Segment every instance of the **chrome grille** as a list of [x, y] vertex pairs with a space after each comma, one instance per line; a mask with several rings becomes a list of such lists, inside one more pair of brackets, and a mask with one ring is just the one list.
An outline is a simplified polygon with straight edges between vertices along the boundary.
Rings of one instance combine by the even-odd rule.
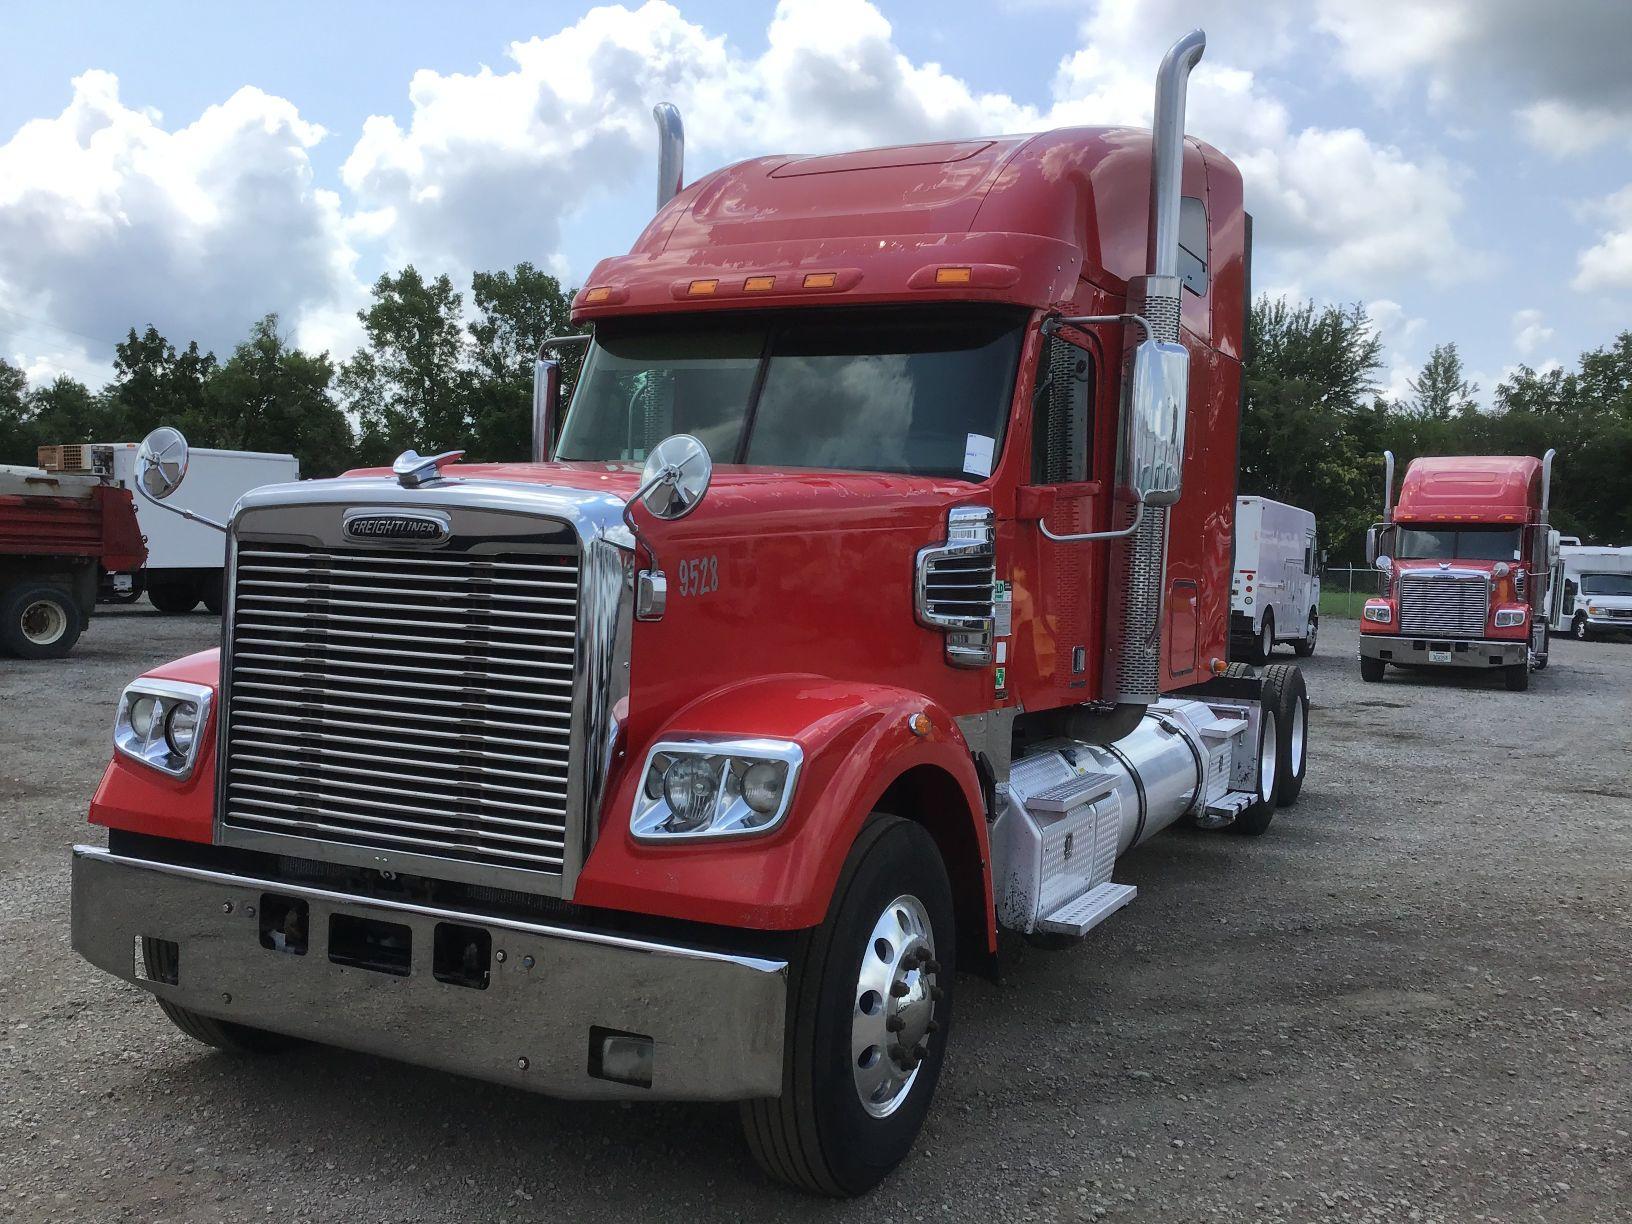
[[1406, 572], [1399, 576], [1401, 631], [1405, 636], [1425, 636], [1476, 638], [1485, 636], [1489, 606], [1489, 583], [1483, 575]]
[[577, 551], [490, 551], [492, 543], [430, 554], [420, 549], [309, 547], [250, 540], [236, 554], [221, 822], [228, 828], [505, 868], [560, 874], [565, 860], [579, 587]]
[[993, 511], [985, 507], [956, 507], [949, 512], [948, 541], [918, 550], [915, 560], [915, 600], [917, 620], [925, 626], [946, 631], [946, 659], [956, 666], [980, 666], [991, 662], [994, 621], [995, 540]]

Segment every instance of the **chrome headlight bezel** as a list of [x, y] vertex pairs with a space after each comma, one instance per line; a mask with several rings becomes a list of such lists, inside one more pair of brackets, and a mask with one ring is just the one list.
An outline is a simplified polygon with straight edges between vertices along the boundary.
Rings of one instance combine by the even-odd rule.
[[[127, 685], [120, 698], [112, 733], [116, 754], [181, 781], [190, 778], [201, 754], [213, 701], [213, 691], [207, 686], [189, 682], [140, 677]], [[194, 735], [186, 752], [178, 752], [173, 749], [167, 729], [171, 716], [184, 705], [196, 709]], [[156, 705], [145, 732], [138, 732], [132, 722], [132, 706], [141, 698], [151, 699]]]
[[1499, 608], [1494, 615], [1494, 626], [1498, 628], [1510, 628], [1523, 625], [1527, 619], [1527, 609], [1522, 607], [1515, 608]]
[[1363, 606], [1362, 619], [1373, 623], [1384, 624], [1391, 624], [1393, 620], [1393, 606], [1385, 602], [1369, 602]]
[[[630, 823], [631, 834], [640, 842], [664, 844], [734, 837], [759, 836], [780, 828], [791, 806], [803, 760], [802, 748], [790, 741], [767, 738], [696, 738], [662, 740], [649, 748], [640, 773]], [[653, 786], [671, 764], [682, 758], [702, 759], [718, 772], [719, 782], [709, 821], [697, 828], [675, 829], [669, 827], [676, 816], [660, 784]], [[780, 764], [785, 771], [779, 802], [770, 812], [758, 812], [745, 801], [740, 781], [749, 768], [762, 763]]]

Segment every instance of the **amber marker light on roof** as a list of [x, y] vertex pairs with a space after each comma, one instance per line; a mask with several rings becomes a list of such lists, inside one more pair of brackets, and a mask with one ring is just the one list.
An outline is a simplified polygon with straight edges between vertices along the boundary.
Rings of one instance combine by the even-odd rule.
[[941, 285], [970, 284], [972, 279], [972, 269], [967, 266], [944, 266], [937, 269], [935, 276], [935, 282]]
[[837, 274], [832, 272], [824, 272], [820, 273], [808, 273], [803, 277], [802, 286], [807, 289], [826, 288], [832, 288], [836, 285]]
[[775, 277], [770, 275], [748, 277], [743, 284], [744, 292], [761, 292], [773, 290], [775, 284]]
[[607, 285], [588, 289], [584, 295], [584, 303], [593, 304], [605, 301], [610, 296], [611, 290]]
[[718, 287], [718, 279], [697, 279], [690, 282], [688, 288], [688, 295], [695, 296], [713, 295]]

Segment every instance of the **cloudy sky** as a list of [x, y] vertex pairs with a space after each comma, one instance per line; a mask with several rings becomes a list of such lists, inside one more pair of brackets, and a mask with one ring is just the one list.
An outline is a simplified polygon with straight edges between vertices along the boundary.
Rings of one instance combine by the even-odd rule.
[[963, 0], [673, 0], [597, 8], [584, 4], [320, 4], [291, 0], [281, 5], [63, 4], [9, 7], [0, 73], [0, 355], [40, 377], [64, 370], [97, 383], [106, 376], [114, 342], [134, 323], [226, 352], [258, 315], [275, 309], [301, 343], [347, 356], [358, 340], [354, 315], [372, 278], [407, 261], [467, 284], [470, 270], [534, 260], [576, 285], [600, 255], [625, 250], [651, 211], [655, 177], [651, 104], [672, 99], [686, 114], [688, 178], [736, 158], [1098, 123], [1148, 123], [1154, 66], [1173, 36], [1203, 23], [1210, 45], [1191, 85], [1189, 127], [1241, 165], [1255, 222], [1258, 288], [1368, 305], [1388, 349], [1383, 383], [1399, 393], [1436, 341], [1456, 340], [1485, 393], [1516, 363], [1566, 362], [1632, 324], [1632, 1], [1619, 0]]

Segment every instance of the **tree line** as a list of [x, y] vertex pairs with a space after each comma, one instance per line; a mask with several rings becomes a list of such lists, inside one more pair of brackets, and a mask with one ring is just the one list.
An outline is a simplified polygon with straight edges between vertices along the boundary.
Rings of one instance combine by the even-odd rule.
[[[195, 445], [295, 453], [306, 476], [326, 476], [354, 466], [384, 464], [410, 446], [425, 453], [462, 447], [473, 461], [523, 458], [529, 453], [532, 362], [542, 340], [571, 333], [570, 295], [555, 278], [524, 262], [509, 270], [474, 274], [467, 318], [464, 296], [445, 275], [427, 280], [413, 266], [380, 277], [359, 317], [366, 341], [348, 361], [292, 347], [274, 315], [263, 317], [223, 363], [192, 341], [178, 348], [150, 326], [117, 345], [113, 379], [97, 392], [66, 375], [30, 388], [20, 371], [0, 360], [0, 462], [31, 464], [40, 443], [138, 439], [160, 424], [178, 424]], [[1575, 368], [1539, 371], [1523, 366], [1494, 389], [1490, 408], [1481, 410], [1454, 343], [1438, 345], [1400, 403], [1380, 395], [1381, 344], [1363, 308], [1262, 298], [1250, 313], [1239, 491], [1298, 504], [1316, 513], [1333, 560], [1360, 560], [1365, 527], [1381, 515], [1383, 449], [1393, 450], [1400, 467], [1425, 454], [1539, 454], [1556, 447], [1552, 521], [1563, 531], [1593, 542], [1632, 543], [1632, 331], [1622, 332], [1610, 346], [1582, 354]], [[580, 353], [575, 346], [561, 352], [569, 387]]]
[[[530, 450], [532, 369], [535, 353], [543, 339], [571, 333], [570, 294], [550, 275], [525, 262], [508, 271], [478, 272], [472, 277], [470, 317], [462, 294], [445, 275], [428, 280], [411, 265], [374, 283], [369, 305], [358, 313], [366, 341], [350, 359], [335, 363], [327, 353], [311, 354], [292, 345], [275, 313], [260, 319], [224, 362], [192, 341], [179, 348], [151, 326], [116, 345], [112, 379], [98, 391], [65, 374], [31, 388], [20, 370], [0, 360], [0, 463], [33, 464], [39, 445], [63, 442], [138, 440], [159, 424], [177, 425], [195, 446], [294, 453], [306, 477], [328, 476], [361, 465], [386, 464], [410, 446], [424, 453], [463, 448], [472, 461], [526, 458]], [[574, 346], [561, 353], [568, 386], [581, 355]]]

